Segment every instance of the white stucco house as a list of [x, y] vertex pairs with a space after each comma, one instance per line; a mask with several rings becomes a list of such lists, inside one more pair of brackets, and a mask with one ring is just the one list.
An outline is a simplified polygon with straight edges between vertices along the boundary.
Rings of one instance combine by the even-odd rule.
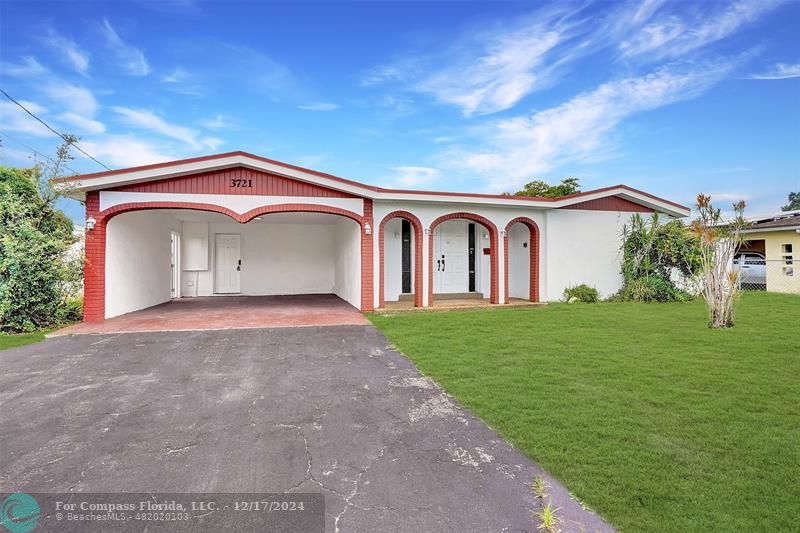
[[670, 217], [688, 216], [689, 208], [621, 184], [555, 199], [468, 193], [432, 192], [380, 188], [241, 152], [228, 153], [61, 179], [70, 196], [86, 202], [85, 321], [98, 321], [177, 298], [222, 295], [268, 295], [333, 293], [362, 311], [370, 311], [402, 298], [410, 298], [416, 306], [433, 306], [444, 294], [476, 294], [500, 305], [516, 298], [537, 301], [558, 300], [567, 286], [587, 282], [606, 296], [618, 290], [621, 232], [632, 213], [656, 211]]

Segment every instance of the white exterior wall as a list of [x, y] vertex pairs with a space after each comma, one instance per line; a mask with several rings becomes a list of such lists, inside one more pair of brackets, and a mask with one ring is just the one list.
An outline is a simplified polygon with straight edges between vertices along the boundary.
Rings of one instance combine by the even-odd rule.
[[335, 276], [333, 292], [338, 296], [358, 309], [361, 307], [361, 226], [353, 220], [346, 218], [342, 218], [334, 224], [335, 240], [334, 244], [335, 264]]
[[[402, 220], [398, 217], [385, 224], [384, 245], [384, 293], [386, 301], [397, 301], [402, 291]], [[414, 262], [414, 250], [412, 241], [412, 262]], [[376, 220], [375, 225], [379, 228], [380, 221]], [[414, 231], [412, 226], [412, 239]], [[413, 275], [412, 277], [412, 290], [413, 288]], [[377, 293], [380, 287], [376, 287]]]
[[547, 292], [549, 301], [556, 301], [562, 298], [564, 289], [571, 286], [584, 283], [598, 289], [601, 297], [607, 297], [618, 291], [622, 285], [622, 277], [620, 271], [622, 236], [623, 226], [628, 223], [633, 213], [583, 210], [566, 210], [550, 210], [547, 215], [547, 232], [545, 240], [548, 254], [547, 268], [549, 273], [547, 281]]
[[170, 239], [172, 230], [180, 231], [180, 223], [173, 217], [164, 213], [142, 211], [120, 214], [110, 220], [107, 227], [105, 277], [106, 282], [105, 303], [105, 317], [108, 318], [168, 301], [171, 297], [171, 281], [170, 276], [171, 248]]
[[[215, 238], [217, 234], [241, 234], [241, 295], [271, 295], [332, 293], [335, 281], [334, 249], [335, 226], [331, 224], [276, 224], [257, 222], [241, 224], [235, 222], [223, 223], [209, 223], [209, 269], [194, 273], [184, 272], [183, 296], [209, 296], [214, 294]], [[197, 283], [194, 287], [189, 283]]]

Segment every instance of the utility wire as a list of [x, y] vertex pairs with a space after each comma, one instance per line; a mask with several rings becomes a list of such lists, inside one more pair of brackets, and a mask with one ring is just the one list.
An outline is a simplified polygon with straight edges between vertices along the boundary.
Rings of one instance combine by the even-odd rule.
[[[0, 131], [0, 136], [7, 138], [19, 145], [41, 157], [46, 159], [51, 162], [54, 166], [58, 163], [53, 159], [45, 154], [42, 153], [14, 137], [1, 130]], [[62, 166], [74, 174], [78, 174], [78, 172], [71, 168], [69, 166], [62, 162], [61, 165]]]
[[70, 145], [74, 147], [84, 155], [109, 171], [112, 169], [86, 152], [73, 141], [69, 139], [63, 134], [56, 130], [28, 109], [22, 104], [11, 96], [4, 90], [0, 87], [0, 92], [8, 98], [12, 102], [25, 111], [25, 112], [61, 138]]

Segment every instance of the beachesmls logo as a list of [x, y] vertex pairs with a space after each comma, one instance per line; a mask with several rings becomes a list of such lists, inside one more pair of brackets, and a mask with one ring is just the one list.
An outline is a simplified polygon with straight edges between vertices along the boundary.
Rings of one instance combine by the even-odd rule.
[[0, 523], [8, 530], [13, 533], [26, 533], [34, 529], [40, 516], [40, 508], [36, 500], [30, 495], [23, 493], [14, 493], [5, 498], [0, 506]]

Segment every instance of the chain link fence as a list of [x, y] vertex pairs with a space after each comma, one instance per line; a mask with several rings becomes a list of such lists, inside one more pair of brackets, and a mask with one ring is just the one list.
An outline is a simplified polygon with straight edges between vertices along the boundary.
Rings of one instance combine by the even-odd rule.
[[791, 259], [767, 259], [753, 255], [742, 255], [734, 260], [733, 268], [738, 274], [738, 283], [741, 291], [761, 291], [800, 294], [800, 263]]

